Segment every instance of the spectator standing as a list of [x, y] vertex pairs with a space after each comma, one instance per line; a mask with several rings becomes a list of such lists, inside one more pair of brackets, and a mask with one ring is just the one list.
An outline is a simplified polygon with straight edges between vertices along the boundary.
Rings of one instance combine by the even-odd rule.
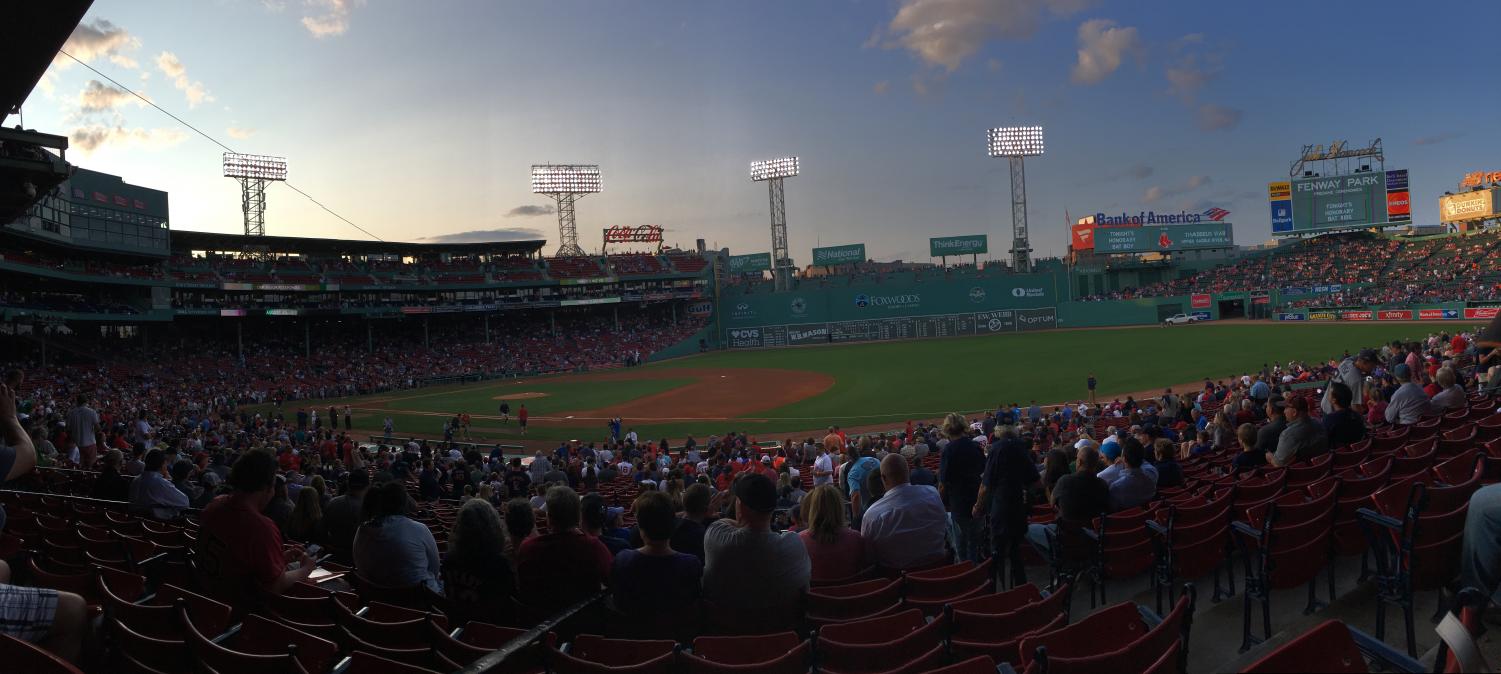
[[1097, 380], [1094, 373], [1089, 373], [1087, 380], [1087, 388], [1088, 402], [1091, 406], [1097, 404], [1096, 396]]
[[[1027, 530], [1027, 491], [1041, 480], [1035, 462], [1025, 441], [1019, 437], [1014, 426], [998, 427], [996, 438], [986, 458], [976, 503], [971, 512], [977, 518], [987, 511], [990, 516], [993, 550], [998, 560], [1009, 560], [1012, 586], [1025, 583], [1025, 568], [1020, 546]], [[997, 575], [1004, 571], [997, 567]]]
[[817, 457], [813, 460], [813, 483], [815, 487], [831, 483], [833, 479], [834, 461], [827, 443], [823, 442], [819, 444]]
[[947, 518], [942, 501], [935, 488], [909, 484], [909, 468], [906, 460], [898, 454], [891, 454], [880, 462], [880, 478], [885, 491], [880, 499], [871, 504], [861, 524], [861, 535], [868, 543], [873, 561], [885, 569], [906, 570], [921, 568], [941, 562], [947, 557], [946, 542]]
[[960, 560], [979, 562], [980, 534], [984, 523], [983, 512], [977, 506], [979, 489], [986, 465], [984, 450], [969, 436], [969, 429], [964, 417], [956, 413], [950, 413], [943, 422], [942, 431], [949, 441], [940, 454], [939, 490], [955, 529], [955, 546]]
[[76, 459], [83, 470], [92, 469], [97, 455], [100, 420], [98, 413], [88, 405], [88, 397], [80, 394], [76, 399], [76, 405], [66, 416], [66, 426], [69, 439], [78, 451]]
[[850, 497], [851, 508], [856, 526], [861, 521], [864, 511], [869, 507], [871, 499], [870, 494], [866, 493], [865, 485], [869, 475], [878, 472], [880, 463], [869, 449], [861, 448], [858, 456], [844, 472], [844, 477]]
[[393, 481], [381, 484], [367, 493], [363, 502], [364, 522], [356, 532], [353, 547], [353, 554], [357, 572], [361, 578], [381, 586], [401, 588], [423, 585], [435, 593], [441, 593], [441, 570], [436, 542], [427, 526], [408, 517], [409, 499], [403, 483]]
[[[1344, 358], [1337, 367], [1337, 372], [1331, 383], [1338, 381], [1350, 389], [1353, 401], [1357, 401], [1353, 408], [1357, 413], [1365, 411], [1359, 401], [1365, 400], [1365, 378], [1379, 363], [1379, 355], [1373, 350], [1367, 349], [1361, 351], [1357, 356]], [[1326, 386], [1325, 393], [1320, 404], [1321, 411], [1325, 414], [1331, 414], [1334, 410], [1330, 392], [1330, 387]]]

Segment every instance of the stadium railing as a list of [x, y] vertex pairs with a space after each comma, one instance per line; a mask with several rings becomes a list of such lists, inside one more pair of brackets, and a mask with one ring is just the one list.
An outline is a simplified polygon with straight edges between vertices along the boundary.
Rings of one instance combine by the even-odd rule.
[[600, 591], [592, 596], [573, 605], [536, 625], [495, 651], [481, 657], [460, 670], [460, 674], [479, 674], [497, 669], [512, 655], [533, 646], [560, 625], [577, 614], [604, 600], [608, 595], [608, 591]]

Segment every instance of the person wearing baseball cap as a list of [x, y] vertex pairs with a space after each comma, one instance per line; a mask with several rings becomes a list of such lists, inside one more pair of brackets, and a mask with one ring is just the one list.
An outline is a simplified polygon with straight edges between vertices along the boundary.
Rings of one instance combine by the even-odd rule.
[[759, 615], [779, 615], [784, 612], [789, 621], [801, 614], [801, 596], [808, 590], [811, 576], [811, 565], [805, 545], [795, 532], [773, 532], [770, 525], [777, 498], [775, 485], [767, 476], [746, 471], [736, 478], [729, 491], [715, 495], [715, 506], [729, 494], [734, 497], [734, 517], [717, 520], [708, 527], [704, 537], [705, 565], [703, 576], [703, 597], [724, 619], [732, 618], [737, 611], [755, 611]]
[[1309, 415], [1311, 405], [1306, 397], [1296, 396], [1288, 399], [1283, 412], [1288, 424], [1278, 438], [1276, 452], [1267, 455], [1267, 464], [1279, 467], [1285, 466], [1295, 461], [1311, 459], [1327, 452], [1327, 435], [1321, 426], [1313, 422]]
[[[1352, 409], [1359, 413], [1364, 413], [1365, 387], [1365, 377], [1375, 370], [1380, 363], [1379, 353], [1371, 349], [1363, 349], [1356, 356], [1344, 358], [1338, 366], [1337, 373], [1332, 381], [1337, 381], [1350, 388], [1352, 396]], [[1323, 414], [1332, 414], [1335, 410], [1327, 384], [1320, 405]]]
[[1431, 408], [1428, 396], [1420, 386], [1413, 382], [1413, 373], [1406, 363], [1401, 363], [1392, 368], [1392, 374], [1399, 384], [1399, 388], [1392, 394], [1384, 417], [1388, 423], [1403, 425], [1416, 424], [1422, 417], [1431, 414]]

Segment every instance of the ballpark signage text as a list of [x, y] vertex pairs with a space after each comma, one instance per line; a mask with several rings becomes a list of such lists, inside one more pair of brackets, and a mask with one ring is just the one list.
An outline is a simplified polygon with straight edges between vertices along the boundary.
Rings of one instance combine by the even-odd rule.
[[1185, 211], [1174, 213], [1158, 213], [1154, 211], [1143, 211], [1133, 214], [1123, 212], [1119, 215], [1095, 214], [1093, 224], [1097, 227], [1128, 227], [1152, 225], [1196, 224], [1210, 222], [1221, 222], [1229, 213], [1228, 209], [1212, 208], [1200, 213], [1192, 213]]
[[754, 253], [756, 254], [734, 255], [729, 256], [728, 261], [729, 273], [736, 274], [762, 272], [771, 270], [771, 259], [769, 253]]
[[1495, 196], [1496, 188], [1440, 196], [1440, 206], [1441, 222], [1445, 223], [1489, 219], [1497, 216], [1495, 209], [1496, 200]]
[[867, 261], [864, 243], [818, 248], [813, 248], [813, 266], [827, 266], [859, 263]]
[[988, 250], [988, 239], [986, 235], [970, 235], [966, 236], [938, 237], [930, 238], [930, 257], [941, 257], [951, 255], [967, 255], [986, 254]]
[[1191, 308], [1196, 309], [1206, 309], [1210, 307], [1212, 302], [1212, 296], [1208, 294], [1195, 294], [1190, 296]]
[[1413, 320], [1413, 312], [1410, 310], [1380, 310], [1377, 315], [1378, 320]]
[[1198, 225], [1101, 228], [1094, 228], [1094, 250], [1098, 253], [1133, 253], [1212, 248], [1228, 248], [1233, 246], [1232, 224], [1224, 222], [1210, 222]]

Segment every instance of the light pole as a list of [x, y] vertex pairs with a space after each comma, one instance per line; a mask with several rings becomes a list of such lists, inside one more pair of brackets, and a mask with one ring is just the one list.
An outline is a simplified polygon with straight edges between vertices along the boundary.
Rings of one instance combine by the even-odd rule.
[[987, 133], [987, 149], [990, 157], [1004, 157], [1010, 160], [1013, 233], [1012, 259], [1013, 271], [1020, 273], [1030, 272], [1032, 268], [1028, 235], [1024, 161], [1026, 156], [1042, 156], [1044, 149], [1042, 126], [1024, 126], [1020, 127], [1001, 127], [989, 129]]
[[785, 209], [784, 178], [799, 176], [799, 158], [794, 156], [753, 162], [749, 166], [752, 181], [768, 183], [769, 194], [772, 246], [772, 262], [775, 290], [789, 290], [794, 267], [788, 251], [787, 228]]
[[556, 200], [560, 235], [560, 247], [556, 255], [560, 257], [579, 257], [585, 254], [578, 244], [575, 216], [575, 201], [583, 195], [601, 192], [600, 170], [598, 165], [557, 165], [548, 164], [531, 166], [532, 192], [550, 196]]
[[268, 182], [287, 180], [287, 161], [281, 157], [254, 155], [226, 152], [223, 156], [223, 176], [237, 179], [242, 187], [242, 208], [244, 220], [244, 232], [246, 236], [265, 236], [265, 190]]

